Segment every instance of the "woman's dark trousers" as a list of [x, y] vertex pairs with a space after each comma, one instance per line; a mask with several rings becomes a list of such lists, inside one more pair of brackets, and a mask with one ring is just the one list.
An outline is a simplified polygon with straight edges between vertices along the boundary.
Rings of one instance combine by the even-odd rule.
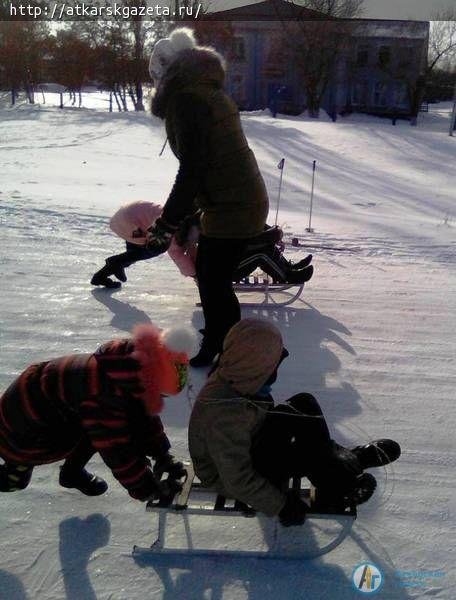
[[201, 301], [205, 322], [205, 335], [203, 343], [207, 348], [213, 349], [215, 353], [221, 351], [224, 338], [232, 326], [239, 321], [241, 315], [239, 302], [233, 290], [233, 277], [236, 269], [249, 241], [248, 239], [216, 239], [200, 235], [196, 261], [196, 273]]

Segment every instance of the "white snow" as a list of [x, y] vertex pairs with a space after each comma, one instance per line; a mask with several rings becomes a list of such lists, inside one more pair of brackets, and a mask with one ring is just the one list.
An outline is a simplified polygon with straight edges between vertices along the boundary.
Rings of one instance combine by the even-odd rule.
[[[38, 467], [27, 491], [0, 495], [0, 599], [16, 600], [181, 598], [266, 599], [344, 599], [362, 597], [352, 586], [351, 573], [356, 564], [369, 560], [382, 570], [386, 581], [378, 597], [397, 599], [430, 597], [449, 600], [454, 597], [456, 470], [454, 391], [456, 386], [456, 224], [456, 138], [448, 137], [449, 105], [437, 105], [421, 117], [417, 127], [366, 116], [343, 117], [336, 123], [303, 117], [274, 119], [267, 114], [244, 114], [243, 123], [266, 180], [271, 200], [270, 223], [274, 218], [279, 176], [277, 162], [286, 157], [279, 221], [285, 228], [287, 238], [298, 237], [304, 246], [286, 251], [293, 260], [313, 252], [316, 271], [299, 302], [285, 309], [243, 307], [243, 315], [269, 319], [280, 327], [290, 353], [274, 388], [277, 401], [303, 390], [318, 396], [337, 440], [348, 445], [383, 436], [397, 439], [404, 449], [400, 461], [378, 473], [379, 489], [372, 500], [361, 508], [351, 533], [334, 551], [318, 557], [319, 550], [336, 536], [333, 522], [309, 521], [298, 533], [307, 552], [317, 557], [306, 561], [227, 559], [158, 558], [146, 565], [131, 558], [133, 544], [148, 545], [155, 539], [156, 521], [114, 481], [98, 458], [92, 468], [111, 483], [107, 495], [92, 499], [58, 487], [58, 465]], [[119, 114], [98, 110], [22, 105], [10, 110], [5, 103], [0, 111], [1, 350], [0, 391], [30, 363], [76, 351], [92, 351], [103, 341], [128, 334], [136, 323], [151, 320], [162, 328], [177, 324], [203, 326], [194, 281], [182, 278], [167, 256], [130, 267], [125, 287], [114, 293], [92, 289], [88, 281], [105, 257], [123, 247], [108, 229], [108, 217], [124, 202], [140, 198], [164, 203], [178, 165], [168, 148], [158, 156], [166, 135], [161, 124], [146, 114]], [[194, 536], [205, 542], [220, 539], [223, 531], [242, 549], [263, 536], [252, 531], [256, 521], [244, 519], [228, 526], [214, 520], [194, 524]], [[177, 455], [187, 456], [186, 429], [190, 408], [186, 394], [168, 400], [163, 419]], [[318, 160], [312, 234], [307, 233], [312, 160]], [[185, 543], [178, 523], [170, 528], [171, 544]], [[204, 380], [204, 372], [192, 372], [193, 397]]]

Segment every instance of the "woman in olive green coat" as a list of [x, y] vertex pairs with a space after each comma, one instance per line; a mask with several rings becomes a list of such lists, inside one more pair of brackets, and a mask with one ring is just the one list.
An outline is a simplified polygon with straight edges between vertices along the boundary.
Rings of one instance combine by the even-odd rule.
[[202, 234], [200, 238], [196, 263], [196, 272], [205, 322], [204, 336], [200, 352], [191, 361], [192, 367], [209, 365], [221, 349], [226, 332], [240, 319], [240, 306], [233, 290], [233, 274], [249, 241], [263, 231], [269, 209], [266, 189], [254, 155], [243, 133], [238, 108], [223, 90], [225, 71], [223, 59], [214, 49], [197, 46], [192, 30], [176, 29], [170, 37], [159, 41], [154, 48], [150, 63], [150, 71], [157, 89], [152, 104], [152, 113], [164, 120], [169, 143], [180, 164], [175, 182], [164, 208], [162, 216], [149, 230], [148, 248], [166, 251], [172, 236], [184, 218], [199, 208], [202, 212], [201, 220]]

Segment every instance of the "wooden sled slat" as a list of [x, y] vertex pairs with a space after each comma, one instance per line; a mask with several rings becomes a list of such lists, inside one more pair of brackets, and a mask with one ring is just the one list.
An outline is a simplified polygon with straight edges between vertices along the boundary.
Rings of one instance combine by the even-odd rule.
[[[186, 462], [185, 466], [187, 473], [181, 492], [176, 497], [174, 503], [169, 506], [164, 507], [159, 505], [156, 501], [149, 501], [146, 505], [146, 512], [167, 511], [184, 511], [188, 514], [223, 515], [227, 515], [241, 517], [247, 517], [255, 516], [256, 511], [252, 508], [238, 500], [231, 500], [219, 494], [215, 489], [202, 486], [200, 482], [195, 480], [195, 474], [192, 462]], [[314, 507], [314, 488], [301, 488], [301, 478], [293, 478], [291, 482], [291, 489], [299, 492], [301, 497], [309, 506], [308, 515], [322, 516], [329, 515], [347, 516], [356, 518], [357, 514], [356, 507], [348, 507], [343, 511], [327, 511], [323, 513], [317, 511]], [[213, 506], [204, 506], [196, 500], [190, 501], [190, 495], [194, 496], [203, 495], [209, 496], [212, 495], [216, 497]]]

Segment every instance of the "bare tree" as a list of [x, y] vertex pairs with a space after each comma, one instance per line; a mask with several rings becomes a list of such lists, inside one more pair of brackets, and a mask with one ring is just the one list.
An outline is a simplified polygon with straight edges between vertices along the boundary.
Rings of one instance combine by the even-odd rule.
[[293, 3], [300, 7], [315, 11], [315, 15], [309, 14], [310, 20], [302, 20], [295, 22], [283, 21], [285, 35], [284, 39], [288, 49], [288, 54], [300, 73], [309, 115], [318, 117], [319, 111], [330, 82], [334, 74], [339, 58], [349, 47], [352, 29], [349, 19], [361, 13], [364, 0], [303, 0]]
[[[143, 96], [143, 88], [142, 84], [144, 76], [145, 46], [146, 36], [146, 31], [144, 25], [144, 21], [142, 17], [138, 16], [133, 18], [130, 24], [134, 42], [133, 43], [133, 75], [135, 91], [134, 98], [135, 111], [144, 111]], [[137, 6], [145, 6], [146, 4], [145, 0], [130, 0]]]
[[364, 0], [300, 0], [297, 2], [292, 2], [296, 5], [310, 9], [325, 15], [328, 17], [339, 18], [353, 18], [361, 15], [363, 11]]
[[315, 118], [319, 116], [319, 111], [330, 82], [338, 57], [344, 44], [344, 37], [342, 29], [339, 23], [328, 21], [307, 21], [299, 23], [297, 34], [288, 38], [293, 45], [292, 60], [299, 72], [306, 97], [306, 104], [309, 115]]
[[[140, 13], [147, 5], [147, 0], [122, 0], [122, 6], [130, 9], [131, 15], [129, 19], [113, 15], [110, 20], [88, 21], [76, 21], [71, 23], [71, 28], [92, 47], [98, 56], [99, 66], [96, 70], [97, 79], [107, 87], [114, 92], [115, 100], [122, 105], [123, 110], [127, 110], [127, 96], [131, 98], [135, 111], [145, 111], [144, 102], [143, 82], [148, 80], [147, 67], [147, 57], [150, 41], [156, 37], [156, 32], [161, 32], [165, 29], [163, 21], [153, 21], [147, 20]], [[66, 0], [70, 2], [75, 0]]]
[[433, 15], [433, 19], [431, 26], [429, 40], [429, 51], [427, 71], [428, 76], [432, 72], [435, 67], [442, 67], [444, 62], [447, 67], [456, 61], [456, 8], [437, 12]]
[[410, 56], [415, 64], [423, 63], [419, 73], [414, 72], [408, 64], [402, 64], [397, 60], [401, 53], [402, 45], [400, 40], [396, 40], [392, 53], [396, 58], [394, 70], [389, 72], [392, 78], [405, 84], [412, 118], [412, 124], [416, 124], [417, 117], [423, 102], [427, 87], [432, 79], [434, 72], [441, 67], [450, 72], [452, 64], [456, 63], [456, 9], [450, 9], [436, 13], [430, 27], [428, 54], [424, 59], [416, 53], [419, 51], [415, 48], [415, 56]]
[[[97, 57], [96, 65], [91, 75], [114, 93], [114, 98], [123, 110], [127, 110], [127, 96], [129, 96], [136, 111], [144, 111], [143, 83], [147, 78], [147, 44], [154, 26], [154, 22], [144, 20], [142, 16], [136, 15], [128, 19], [119, 18], [106, 21], [80, 21], [71, 23], [71, 29], [92, 48]], [[145, 6], [145, 0], [127, 0], [123, 3], [133, 9]]]
[[66, 29], [57, 32], [56, 36], [50, 45], [49, 51], [52, 58], [51, 65], [53, 80], [63, 85], [68, 89], [73, 105], [75, 104], [77, 92], [79, 95], [79, 106], [82, 106], [81, 89], [87, 79], [92, 60], [91, 51], [90, 47], [73, 32]]
[[29, 102], [33, 104], [35, 86], [41, 79], [45, 65], [44, 58], [46, 54], [49, 31], [48, 25], [42, 21], [27, 21], [0, 21], [0, 67], [1, 77], [3, 81], [2, 85], [11, 89], [13, 104], [20, 89], [25, 90]]
[[[196, 26], [195, 17], [203, 14], [198, 0], [163, 0], [175, 12], [175, 16], [162, 16], [153, 21], [147, 20], [139, 14], [139, 10], [147, 5], [147, 0], [121, 0], [122, 5], [131, 9], [130, 19], [113, 16], [108, 20], [64, 20], [64, 30], [48, 47], [50, 59], [46, 65], [50, 77], [77, 92], [83, 82], [96, 81], [112, 91], [119, 110], [128, 110], [128, 97], [138, 112], [144, 110], [143, 83], [149, 80], [147, 66], [149, 54], [157, 40], [168, 35], [171, 30], [180, 24]], [[26, 89], [29, 99], [33, 102], [33, 86], [41, 77], [43, 50], [39, 33], [46, 24], [39, 20], [8, 21], [8, 1], [17, 2], [21, 0], [0, 0], [0, 15], [5, 15], [5, 21], [0, 21], [0, 68], [0, 83], [14, 90], [13, 100], [19, 89]], [[78, 0], [66, 0], [67, 7], [74, 7]], [[33, 0], [37, 3], [45, 3], [51, 0]]]

